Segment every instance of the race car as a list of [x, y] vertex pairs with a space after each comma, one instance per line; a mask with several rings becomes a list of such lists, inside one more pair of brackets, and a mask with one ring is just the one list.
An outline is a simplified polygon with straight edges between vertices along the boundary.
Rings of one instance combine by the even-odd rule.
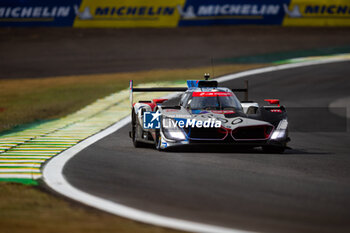
[[[233, 148], [242, 147], [254, 148], [257, 147], [262, 147], [263, 151], [270, 153], [283, 153], [290, 139], [288, 136], [288, 124], [287, 113], [285, 107], [281, 106], [278, 99], [264, 99], [270, 104], [267, 106], [260, 106], [255, 102], [247, 100], [248, 96], [248, 84], [242, 89], [231, 89], [224, 87], [219, 87], [218, 82], [214, 80], [209, 81], [209, 75], [205, 74], [205, 80], [187, 80], [187, 88], [182, 87], [176, 88], [134, 88], [132, 79], [130, 83], [131, 123], [131, 130], [129, 133], [135, 147], [142, 147], [146, 144], [154, 144], [155, 148], [159, 150], [164, 150], [186, 146], [197, 145], [208, 145], [212, 146], [225, 145]], [[156, 92], [154, 91], [169, 92], [182, 92], [177, 102], [173, 104], [167, 99], [163, 99], [143, 100], [133, 104], [133, 92]], [[241, 101], [236, 97], [235, 92], [245, 92], [245, 100]]]

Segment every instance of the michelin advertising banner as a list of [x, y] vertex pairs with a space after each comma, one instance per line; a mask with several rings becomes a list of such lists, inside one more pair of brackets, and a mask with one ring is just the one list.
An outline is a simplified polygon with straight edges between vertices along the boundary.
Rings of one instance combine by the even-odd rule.
[[0, 26], [47, 26], [70, 27], [166, 27], [189, 26], [228, 25], [240, 25], [244, 24], [257, 25], [309, 26], [350, 26], [350, 0], [52, 0], [48, 1], [36, 0], [0, 0]]
[[74, 23], [74, 27], [175, 27], [178, 25], [179, 17], [178, 9], [182, 8], [184, 0], [153, 0], [149, 1], [141, 0], [84, 0], [81, 4]]
[[288, 5], [290, 0], [259, 0], [261, 1], [253, 0], [205, 0], [201, 1], [191, 0], [187, 0], [183, 8], [178, 9], [181, 16], [179, 23], [179, 26], [209, 25], [218, 24], [254, 24], [281, 25], [284, 17], [283, 5]]
[[0, 0], [0, 26], [18, 26], [22, 27], [29, 26], [55, 26], [68, 27], [72, 26], [74, 21], [76, 17], [76, 12], [81, 4], [81, 0], [51, 0], [47, 1], [39, 0]]
[[289, 5], [284, 5], [285, 17], [284, 16], [283, 26], [350, 26], [350, 0], [292, 0]]

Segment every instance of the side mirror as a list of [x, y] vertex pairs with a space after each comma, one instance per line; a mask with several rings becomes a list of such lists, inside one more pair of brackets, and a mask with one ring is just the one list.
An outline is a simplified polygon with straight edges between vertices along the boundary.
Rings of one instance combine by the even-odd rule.
[[255, 106], [252, 106], [248, 107], [248, 108], [246, 112], [246, 114], [256, 114], [258, 109], [259, 108]]

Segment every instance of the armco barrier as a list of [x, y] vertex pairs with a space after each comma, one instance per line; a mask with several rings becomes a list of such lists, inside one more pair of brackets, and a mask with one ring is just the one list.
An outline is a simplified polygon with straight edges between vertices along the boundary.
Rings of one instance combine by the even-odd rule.
[[151, 1], [141, 0], [52, 0], [48, 1], [36, 0], [0, 0], [0, 26], [50, 26], [83, 27], [165, 27], [211, 25], [232, 25], [237, 24], [266, 25], [301, 26], [350, 26], [350, 0], [155, 0]]

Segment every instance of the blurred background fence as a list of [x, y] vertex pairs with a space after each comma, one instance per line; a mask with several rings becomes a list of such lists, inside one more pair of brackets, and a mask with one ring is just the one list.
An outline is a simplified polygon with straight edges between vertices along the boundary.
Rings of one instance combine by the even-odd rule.
[[25, 27], [37, 26], [72, 27], [170, 27], [216, 25], [271, 25], [294, 26], [350, 26], [350, 0], [344, 0], [221, 0], [154, 0], [150, 1], [140, 0], [52, 0], [48, 1], [36, 0], [0, 0], [0, 26], [10, 27], [14, 26]]

